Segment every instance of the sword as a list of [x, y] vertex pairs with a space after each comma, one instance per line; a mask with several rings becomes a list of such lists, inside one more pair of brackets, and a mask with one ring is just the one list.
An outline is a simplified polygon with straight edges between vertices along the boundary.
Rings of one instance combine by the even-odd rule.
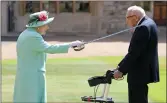
[[75, 46], [73, 47], [75, 51], [79, 51], [83, 49], [84, 49], [84, 45], [90, 43], [100, 40], [110, 37], [115, 36], [113, 35], [117, 35], [124, 32], [134, 29], [142, 25], [140, 25], [127, 29], [125, 29], [115, 33], [110, 34], [106, 36], [105, 36], [95, 39], [92, 40], [87, 42], [84, 42], [83, 45], [79, 46]]

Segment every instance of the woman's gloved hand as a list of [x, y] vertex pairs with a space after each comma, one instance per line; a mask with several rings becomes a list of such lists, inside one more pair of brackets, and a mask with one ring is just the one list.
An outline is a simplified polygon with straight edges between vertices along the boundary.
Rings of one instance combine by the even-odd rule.
[[70, 47], [72, 47], [72, 48], [76, 46], [79, 46], [83, 44], [84, 43], [78, 40], [77, 40], [75, 41], [74, 41], [70, 43]]
[[72, 42], [71, 41], [70, 47], [74, 49], [76, 51], [80, 51], [80, 50], [84, 49], [85, 45], [84, 47], [84, 42], [77, 40]]

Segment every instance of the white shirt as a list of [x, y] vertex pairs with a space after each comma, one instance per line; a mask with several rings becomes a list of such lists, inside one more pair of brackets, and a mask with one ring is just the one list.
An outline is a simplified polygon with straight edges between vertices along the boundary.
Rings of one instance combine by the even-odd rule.
[[145, 16], [144, 16], [138, 21], [137, 25], [138, 25]]
[[[136, 26], [139, 25], [139, 24], [141, 21], [145, 16], [143, 16], [138, 22]], [[131, 31], [134, 32], [136, 28], [133, 30]]]

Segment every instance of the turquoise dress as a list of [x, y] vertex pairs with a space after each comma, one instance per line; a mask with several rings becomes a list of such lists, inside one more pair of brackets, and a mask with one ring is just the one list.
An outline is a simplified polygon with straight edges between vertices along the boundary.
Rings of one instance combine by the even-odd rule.
[[25, 102], [30, 103], [41, 103], [47, 102], [46, 89], [46, 81], [45, 74], [46, 70], [45, 67], [46, 57], [46, 53], [54, 54], [55, 53], [68, 53], [69, 45], [70, 44], [65, 44], [51, 45], [44, 41], [42, 36], [32, 28], [28, 28], [22, 32], [19, 37], [17, 41], [17, 69], [15, 81], [14, 90], [13, 102], [18, 103], [18, 102], [25, 103]]

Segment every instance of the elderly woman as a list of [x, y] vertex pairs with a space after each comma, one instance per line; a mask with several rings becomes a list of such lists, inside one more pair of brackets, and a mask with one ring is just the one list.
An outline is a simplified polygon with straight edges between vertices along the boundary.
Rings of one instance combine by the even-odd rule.
[[46, 53], [54, 54], [55, 53], [68, 53], [68, 49], [75, 46], [75, 47], [83, 45], [84, 44], [80, 41], [75, 41], [70, 43], [53, 45], [49, 44], [43, 40], [42, 35], [44, 35], [48, 29], [49, 29], [48, 24], [54, 20], [54, 18], [48, 18], [48, 12], [44, 11], [42, 11], [30, 15], [30, 19], [28, 25], [26, 25], [27, 29], [22, 32], [19, 37], [17, 41], [17, 70], [15, 82], [14, 93], [14, 102], [19, 102], [26, 103], [24, 102], [33, 103], [31, 102], [38, 103], [45, 102], [47, 101], [46, 94], [45, 74], [46, 69], [45, 68], [46, 57]]

